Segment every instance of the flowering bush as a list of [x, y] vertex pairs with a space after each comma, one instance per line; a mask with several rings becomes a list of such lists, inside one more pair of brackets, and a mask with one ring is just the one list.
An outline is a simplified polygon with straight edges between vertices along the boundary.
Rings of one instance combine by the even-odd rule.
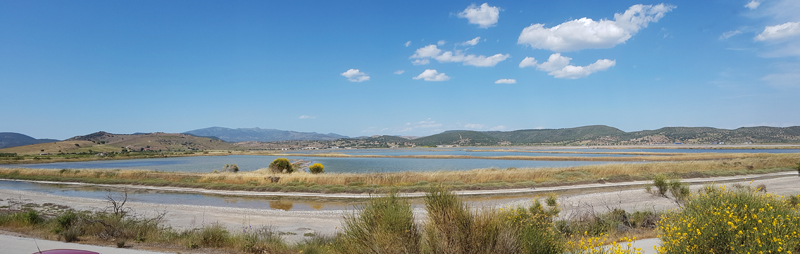
[[314, 174], [323, 173], [324, 173], [324, 165], [323, 165], [319, 163], [315, 163], [310, 166], [309, 167], [309, 171]]
[[663, 216], [659, 224], [659, 237], [663, 243], [658, 253], [800, 253], [800, 205], [793, 205], [788, 200], [776, 195], [760, 193], [756, 191], [746, 190], [726, 190], [724, 186], [720, 187], [707, 187], [698, 195], [689, 197], [686, 205], [680, 210], [673, 211]]

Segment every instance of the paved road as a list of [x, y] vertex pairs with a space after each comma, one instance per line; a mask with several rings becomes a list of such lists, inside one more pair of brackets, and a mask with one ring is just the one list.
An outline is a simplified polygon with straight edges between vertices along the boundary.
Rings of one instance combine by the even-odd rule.
[[0, 235], [0, 246], [2, 246], [0, 253], [9, 254], [29, 254], [38, 252], [37, 245], [42, 251], [54, 249], [76, 249], [92, 251], [104, 254], [164, 254], [160, 252], [156, 252], [118, 248], [72, 243], [68, 243], [55, 241], [36, 239], [28, 238], [6, 235]]

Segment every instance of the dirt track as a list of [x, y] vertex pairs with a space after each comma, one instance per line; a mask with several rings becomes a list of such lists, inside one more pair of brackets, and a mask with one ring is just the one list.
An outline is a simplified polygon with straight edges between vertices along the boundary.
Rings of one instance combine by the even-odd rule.
[[[304, 239], [304, 234], [309, 233], [332, 235], [341, 227], [342, 216], [353, 211], [348, 209], [332, 210], [292, 211], [237, 208], [214, 206], [174, 205], [130, 202], [126, 205], [143, 214], [153, 214], [163, 211], [167, 212], [167, 223], [176, 228], [192, 228], [219, 222], [235, 232], [245, 227], [270, 226], [279, 231], [288, 233], [284, 239], [291, 241], [298, 241]], [[572, 212], [590, 210], [601, 212], [616, 208], [632, 211], [641, 210], [663, 210], [677, 207], [669, 200], [653, 196], [644, 192], [640, 185], [632, 184], [620, 184], [609, 189], [597, 189], [597, 184], [566, 186], [552, 189], [540, 188], [537, 193], [525, 192], [508, 194], [513, 196], [494, 195], [487, 197], [471, 197], [466, 199], [474, 207], [499, 207], [529, 204], [534, 196], [555, 190], [560, 196], [559, 201], [562, 206], [562, 216], [569, 216]], [[0, 190], [0, 206], [16, 201], [41, 204], [50, 203], [69, 206], [79, 210], [95, 210], [102, 209], [107, 206], [106, 200], [63, 196], [30, 191]], [[696, 190], [709, 182], [727, 181], [727, 184], [736, 183], [757, 185], [765, 184], [769, 192], [783, 195], [800, 193], [799, 179], [796, 172], [775, 174], [770, 178], [751, 181], [754, 176], [738, 176], [735, 181], [729, 177], [698, 179], [687, 179], [686, 182], [695, 182], [692, 188]], [[426, 216], [424, 210], [416, 200], [414, 212], [417, 220], [422, 221]]]

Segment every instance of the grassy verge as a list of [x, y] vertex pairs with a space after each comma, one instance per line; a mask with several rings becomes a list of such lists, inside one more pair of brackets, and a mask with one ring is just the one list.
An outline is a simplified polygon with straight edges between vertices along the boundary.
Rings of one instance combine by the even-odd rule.
[[302, 153], [282, 154], [271, 154], [277, 156], [325, 157], [346, 158], [390, 158], [413, 159], [480, 159], [503, 160], [523, 160], [546, 161], [599, 161], [622, 162], [640, 162], [644, 161], [651, 162], [674, 161], [687, 161], [712, 160], [750, 158], [759, 158], [772, 155], [765, 153], [680, 153], [665, 155], [636, 156], [614, 157], [597, 157], [575, 156], [482, 156], [460, 155], [363, 155], [341, 154], [327, 153], [329, 154], [300, 154]]
[[[594, 165], [562, 168], [504, 169], [480, 169], [464, 171], [376, 173], [363, 174], [341, 173], [312, 174], [300, 172], [288, 174], [277, 174], [265, 169], [250, 172], [198, 173], [163, 172], [139, 170], [81, 169], [83, 170], [56, 169], [0, 168], [0, 179], [11, 179], [104, 184], [122, 184], [183, 187], [224, 190], [332, 193], [372, 193], [381, 192], [389, 188], [402, 192], [415, 192], [424, 191], [432, 185], [444, 185], [453, 190], [467, 190], [521, 188], [596, 182], [616, 182], [651, 179], [654, 175], [663, 174], [678, 178], [726, 176], [791, 171], [800, 159], [800, 154], [763, 154], [756, 157], [703, 161], [666, 162]], [[270, 177], [280, 177], [279, 181], [273, 183]]]

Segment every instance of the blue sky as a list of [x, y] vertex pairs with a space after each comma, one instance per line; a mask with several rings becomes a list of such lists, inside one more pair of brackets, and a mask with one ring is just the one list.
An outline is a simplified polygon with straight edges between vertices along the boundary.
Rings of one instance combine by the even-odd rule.
[[722, 128], [763, 125], [782, 126], [800, 125], [800, 0], [733, 1], [701, 1], [497, 1], [487, 2], [449, 1], [0, 1], [0, 118], [0, 131], [20, 132], [39, 138], [66, 138], [102, 130], [115, 133], [152, 132], [180, 132], [213, 126], [269, 128], [359, 136], [379, 134], [421, 136], [454, 129], [499, 130], [572, 127], [602, 124], [632, 131], [672, 126], [706, 126]]

